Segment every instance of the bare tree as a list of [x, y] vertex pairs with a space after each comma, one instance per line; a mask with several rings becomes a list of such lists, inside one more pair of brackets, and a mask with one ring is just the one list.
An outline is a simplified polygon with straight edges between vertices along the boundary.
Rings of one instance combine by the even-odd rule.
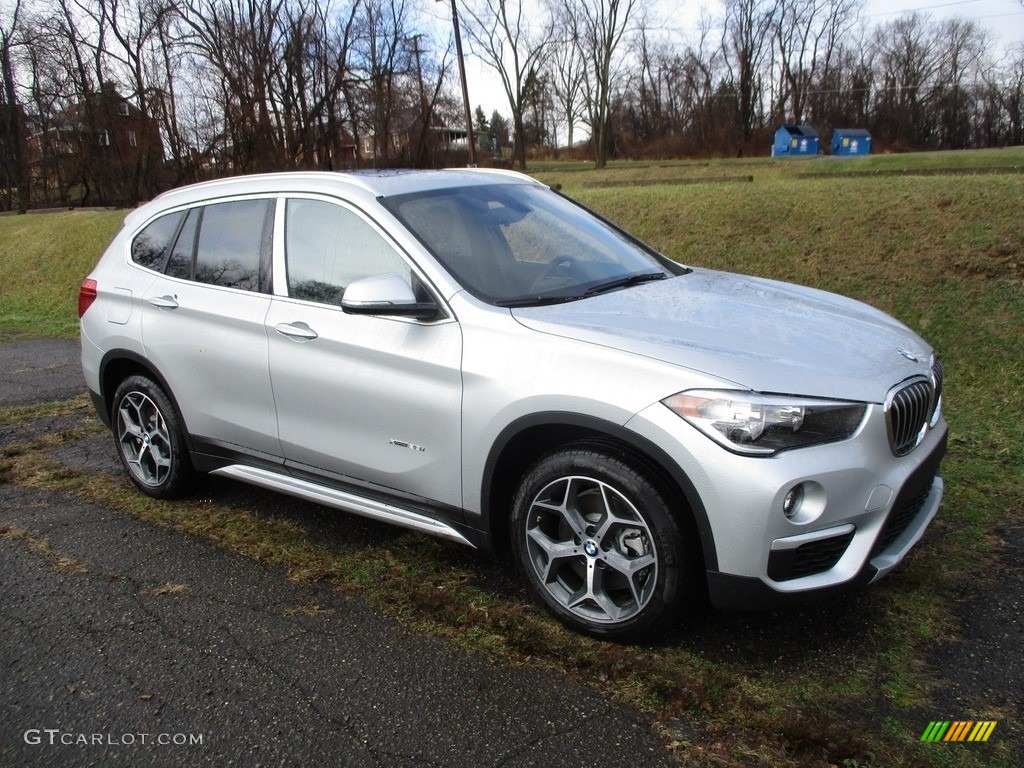
[[661, 65], [666, 88], [665, 105], [672, 130], [680, 134], [679, 151], [692, 154], [728, 154], [734, 146], [732, 131], [735, 124], [734, 97], [730, 91], [727, 98], [721, 98], [719, 84], [728, 80], [729, 74], [723, 51], [713, 40], [713, 22], [707, 14], [702, 13], [697, 40], [680, 54], [673, 53]]
[[532, 90], [536, 89], [553, 34], [553, 27], [548, 18], [528, 18], [532, 9], [535, 13], [536, 5], [518, 0], [476, 0], [466, 6], [466, 12], [471, 22], [465, 26], [473, 51], [484, 63], [498, 74], [509, 106], [513, 127], [513, 162], [519, 169], [526, 169], [526, 138], [524, 126], [524, 113]]
[[103, 53], [106, 36], [106, 26], [102, 18], [93, 30], [84, 24], [77, 5], [68, 0], [56, 0], [47, 22], [55, 52], [64, 62], [68, 76], [66, 83], [68, 87], [63, 106], [78, 129], [65, 136], [74, 146], [75, 168], [69, 169], [74, 182], [82, 184], [82, 202], [105, 204], [112, 200], [107, 175], [108, 166], [103, 155], [101, 134], [104, 117], [98, 113], [100, 102], [95, 95], [101, 92], [104, 81]]
[[330, 169], [347, 165], [353, 159], [344, 155], [345, 89], [353, 86], [354, 78], [350, 68], [351, 51], [358, 17], [358, 3], [336, 9], [329, 3], [297, 0], [288, 5], [283, 14], [282, 66], [276, 70], [276, 86], [288, 160], [292, 165]]
[[18, 98], [13, 59], [13, 50], [21, 5], [20, 0], [16, 0], [10, 21], [10, 27], [0, 28], [0, 175], [0, 182], [3, 186], [3, 208], [11, 211], [14, 206], [12, 191], [17, 191], [19, 209], [25, 210], [29, 203], [29, 189], [25, 155], [26, 128], [24, 112]]
[[808, 95], [819, 79], [828, 79], [832, 69], [834, 57], [839, 43], [855, 22], [863, 0], [776, 0], [776, 7], [773, 14], [774, 36], [779, 57], [779, 64], [783, 80], [779, 102], [785, 117], [798, 124], [804, 122]]
[[155, 70], [159, 70], [161, 77], [154, 77], [150, 102], [154, 119], [159, 120], [162, 135], [167, 139], [165, 149], [169, 154], [169, 184], [175, 186], [186, 180], [197, 180], [197, 157], [192, 154], [198, 142], [190, 143], [186, 136], [185, 120], [191, 111], [179, 109], [179, 100], [190, 98], [191, 94], [184, 95], [181, 91], [189, 91], [181, 82], [185, 79], [180, 75], [188, 63], [188, 49], [184, 42], [184, 27], [177, 4], [170, 6], [173, 12], [162, 14], [154, 31], [156, 36], [153, 54]]
[[388, 166], [397, 162], [401, 144], [399, 133], [408, 129], [414, 120], [409, 116], [416, 111], [418, 84], [414, 83], [415, 62], [408, 41], [413, 35], [411, 9], [406, 0], [362, 0], [362, 17], [358, 23], [353, 47], [354, 63], [361, 80], [358, 93], [350, 92], [348, 102], [356, 134], [358, 126], [364, 126], [373, 147], [373, 163]]
[[873, 104], [877, 79], [875, 62], [877, 53], [867, 40], [866, 32], [861, 35], [847, 35], [835, 51], [830, 66], [818, 75], [806, 100], [806, 108], [819, 131], [837, 127], [867, 127], [873, 122]]
[[273, 89], [278, 68], [281, 64], [281, 19], [286, 0], [187, 0], [183, 15], [184, 22], [191, 30], [191, 46], [211, 70], [208, 94], [222, 118], [222, 130], [214, 142], [219, 161], [235, 171], [245, 172], [280, 169], [286, 162], [283, 132]]
[[582, 122], [586, 116], [582, 95], [586, 63], [579, 48], [572, 39], [556, 36], [552, 40], [546, 64], [547, 78], [550, 83], [566, 124], [567, 138], [567, 145], [571, 147], [574, 143], [574, 131], [576, 124]]
[[54, 127], [57, 115], [69, 90], [66, 85], [69, 77], [65, 59], [54, 52], [60, 48], [61, 41], [45, 23], [49, 19], [33, 16], [22, 22], [19, 34], [21, 42], [19, 63], [27, 81], [25, 104], [34, 114], [32, 132], [37, 136], [37, 148], [32, 157], [26, 161], [24, 173], [39, 178], [32, 192], [33, 200], [44, 205], [56, 202], [66, 204], [68, 200], [67, 185], [63, 172], [64, 168], [55, 161]]
[[929, 17], [916, 13], [902, 16], [876, 29], [873, 42], [877, 51], [876, 63], [880, 88], [874, 104], [876, 131], [884, 141], [898, 148], [926, 148], [935, 146], [935, 115], [929, 103], [930, 88], [933, 84], [938, 65], [937, 51], [929, 31]]
[[664, 81], [670, 71], [667, 62], [670, 54], [649, 39], [646, 29], [640, 29], [635, 40], [635, 56], [638, 67], [627, 81], [623, 101], [630, 119], [630, 134], [643, 145], [662, 138], [670, 129], [664, 103], [665, 94]]
[[[161, 39], [160, 30], [166, 26], [166, 19], [175, 12], [170, 0], [148, 0], [135, 4], [120, 0], [101, 0], [97, 5], [81, 5], [96, 27], [109, 30], [113, 39], [102, 52], [108, 74], [128, 90], [123, 95], [134, 102], [143, 118], [133, 132], [136, 144], [132, 162], [120, 157], [122, 176], [119, 186], [127, 203], [150, 197], [162, 187], [163, 147], [158, 131], [151, 129], [150, 117], [162, 91], [158, 84], [166, 80], [170, 73], [158, 71], [167, 64], [166, 53], [160, 54]], [[112, 148], [116, 153], [120, 149], [115, 141]]]
[[953, 17], [941, 23], [935, 33], [934, 46], [937, 51], [936, 74], [933, 102], [936, 113], [939, 149], [962, 149], [972, 145], [972, 125], [976, 102], [974, 85], [981, 80], [981, 64], [989, 38], [976, 22]]
[[761, 127], [763, 122], [764, 70], [773, 27], [775, 7], [768, 0], [725, 0], [725, 19], [722, 31], [722, 50], [731, 72], [730, 77], [730, 86], [736, 101], [735, 111], [742, 152], [749, 144], [756, 128]]
[[993, 105], [990, 121], [993, 124], [987, 137], [986, 145], [1024, 145], [1024, 45], [1019, 44], [1013, 51], [1011, 59], [999, 70], [989, 70], [984, 75], [989, 93], [989, 100]]
[[582, 90], [597, 168], [605, 168], [609, 155], [611, 106], [612, 94], [619, 71], [619, 59], [620, 47], [629, 31], [643, 26], [645, 9], [644, 0], [560, 0], [561, 6], [560, 23], [565, 23], [565, 30], [578, 48], [581, 59], [586, 62]]

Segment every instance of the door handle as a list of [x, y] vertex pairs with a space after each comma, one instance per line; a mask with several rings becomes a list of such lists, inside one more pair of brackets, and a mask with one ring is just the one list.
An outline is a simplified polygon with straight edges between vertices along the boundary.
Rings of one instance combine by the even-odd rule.
[[310, 341], [318, 338], [318, 334], [304, 322], [296, 322], [294, 323], [280, 323], [275, 326], [275, 330], [279, 333], [296, 341], [301, 342]]
[[179, 305], [175, 297], [168, 295], [163, 295], [165, 296], [152, 297], [148, 299], [148, 302], [155, 307], [166, 310], [172, 310], [178, 308]]

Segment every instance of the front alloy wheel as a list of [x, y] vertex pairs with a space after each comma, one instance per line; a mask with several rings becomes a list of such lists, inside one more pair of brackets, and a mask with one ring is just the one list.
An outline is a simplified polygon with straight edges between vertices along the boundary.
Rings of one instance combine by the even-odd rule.
[[513, 540], [520, 564], [531, 584], [553, 613], [574, 629], [605, 638], [638, 639], [666, 626], [678, 610], [686, 558], [680, 529], [658, 487], [630, 465], [610, 455], [583, 447], [566, 449], [545, 457], [529, 472], [520, 487], [513, 509]]
[[557, 479], [543, 488], [531, 502], [526, 530], [526, 550], [535, 575], [550, 596], [566, 609], [594, 622], [609, 623], [629, 619], [639, 614], [651, 599], [657, 579], [658, 562], [648, 527], [631, 502], [620, 492], [608, 484], [588, 476], [572, 476]]

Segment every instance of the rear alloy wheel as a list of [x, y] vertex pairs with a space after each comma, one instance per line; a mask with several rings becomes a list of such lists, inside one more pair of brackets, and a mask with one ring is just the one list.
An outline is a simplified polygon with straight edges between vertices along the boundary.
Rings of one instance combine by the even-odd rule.
[[663, 494], [651, 480], [628, 463], [602, 451], [584, 447], [563, 449], [540, 460], [525, 477], [515, 498], [512, 519], [513, 544], [519, 562], [534, 590], [557, 617], [578, 631], [604, 638], [639, 640], [665, 628], [677, 615], [690, 564], [680, 529]]
[[168, 397], [158, 385], [145, 376], [135, 375], [123, 381], [115, 393], [112, 422], [119, 456], [131, 480], [146, 494], [160, 498], [169, 498], [179, 496], [191, 490], [197, 477], [188, 456], [178, 416]]

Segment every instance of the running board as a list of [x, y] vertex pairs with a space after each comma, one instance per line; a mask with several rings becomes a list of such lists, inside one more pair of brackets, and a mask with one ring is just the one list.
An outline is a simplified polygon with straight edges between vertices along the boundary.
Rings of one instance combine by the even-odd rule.
[[213, 470], [210, 474], [232, 478], [240, 481], [355, 514], [472, 546], [470, 541], [449, 525], [421, 514], [390, 504], [370, 499], [347, 492], [306, 481], [292, 476], [279, 474], [264, 469], [236, 464]]

